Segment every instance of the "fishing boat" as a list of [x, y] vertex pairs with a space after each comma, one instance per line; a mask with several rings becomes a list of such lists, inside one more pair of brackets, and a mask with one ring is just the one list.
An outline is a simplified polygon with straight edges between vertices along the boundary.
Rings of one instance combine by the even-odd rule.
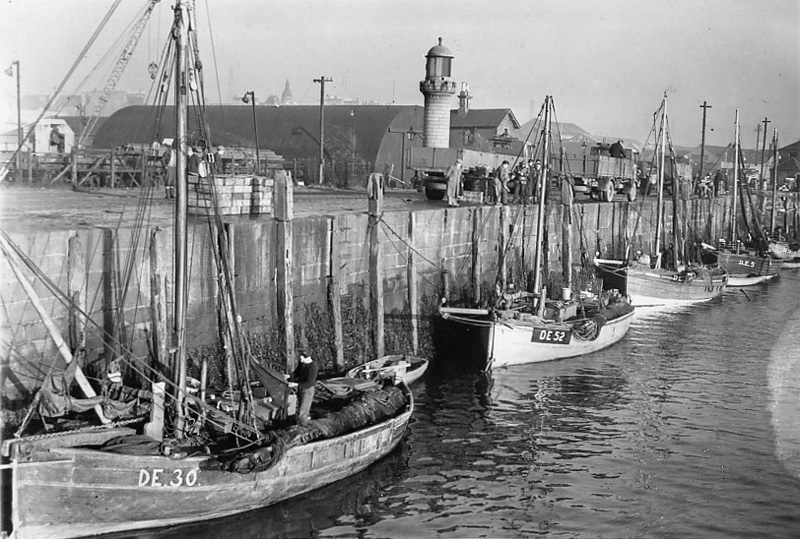
[[537, 212], [536, 235], [537, 239], [533, 267], [534, 280], [530, 291], [505, 291], [492, 308], [474, 308], [440, 305], [434, 338], [462, 361], [468, 361], [486, 369], [521, 364], [549, 361], [588, 354], [608, 347], [622, 339], [629, 329], [633, 316], [633, 309], [625, 297], [617, 293], [601, 296], [585, 295], [573, 298], [569, 288], [557, 299], [548, 299], [543, 282], [543, 235], [550, 170], [549, 165], [551, 133], [552, 96], [547, 96], [544, 108], [544, 138], [542, 146], [542, 160], [544, 173], [539, 175], [537, 192], [541, 194]]
[[778, 151], [778, 132], [775, 128], [773, 138], [773, 160], [772, 181], [773, 187], [771, 211], [770, 224], [770, 230], [772, 235], [767, 243], [769, 254], [772, 258], [779, 261], [781, 269], [795, 269], [800, 268], [800, 241], [787, 241], [782, 236], [779, 229], [776, 229], [777, 195], [778, 190], [777, 185], [778, 172], [777, 170], [779, 158]]
[[658, 140], [656, 146], [660, 148], [659, 152], [657, 204], [657, 211], [653, 252], [657, 254], [652, 258], [647, 254], [639, 254], [632, 260], [619, 260], [600, 258], [594, 259], [598, 277], [602, 278], [604, 289], [615, 289], [629, 296], [632, 304], [637, 307], [671, 306], [706, 301], [719, 297], [727, 286], [728, 274], [725, 269], [718, 267], [705, 267], [689, 264], [679, 267], [675, 247], [681, 245], [678, 239], [677, 188], [672, 188], [673, 210], [672, 242], [668, 248], [662, 248], [662, 229], [664, 217], [664, 201], [663, 197], [666, 153], [666, 142], [668, 137], [667, 96], [665, 92], [660, 108], [655, 116], [660, 122]]
[[[196, 392], [188, 373], [186, 332], [187, 282], [186, 201], [187, 100], [193, 98], [202, 104], [202, 93], [195, 88], [201, 63], [192, 53], [194, 18], [186, 0], [175, 0], [174, 23], [170, 32], [172, 65], [163, 69], [174, 90], [176, 111], [174, 140], [179, 144], [176, 187], [173, 339], [170, 351], [175, 367], [169, 377], [150, 367], [121, 341], [121, 361], [129, 362], [153, 381], [150, 388], [136, 390], [136, 404], [149, 409], [149, 414], [135, 414], [129, 402], [121, 405], [130, 418], [118, 422], [109, 412], [115, 403], [105, 393], [98, 396], [45, 310], [36, 300], [36, 291], [23, 273], [23, 265], [33, 272], [36, 265], [0, 230], [2, 253], [51, 334], [68, 368], [48, 375], [20, 429], [2, 444], [4, 475], [10, 472], [10, 484], [3, 492], [11, 496], [11, 532], [15, 538], [71, 538], [206, 520], [264, 507], [356, 474], [392, 451], [402, 439], [414, 407], [413, 396], [403, 380], [371, 382], [347, 379], [319, 382], [309, 422], [301, 424], [294, 422], [289, 384], [282, 374], [264, 365], [253, 356], [241, 329], [225, 254], [216, 257], [220, 303], [226, 310], [219, 317], [221, 330], [225, 332], [238, 389], [221, 393], [217, 403], [210, 387]], [[77, 430], [61, 425], [57, 432], [24, 434], [28, 418], [45, 404], [76, 410], [95, 410], [100, 421]], [[54, 295], [67, 303], [73, 300], [61, 291], [39, 270], [36, 274]], [[73, 379], [82, 387], [88, 399], [73, 398], [68, 392]], [[68, 303], [90, 323], [91, 319], [77, 304]], [[209, 214], [210, 227], [220, 223]]]
[[[738, 232], [738, 213], [737, 204], [741, 195], [742, 201], [741, 210], [746, 224], [748, 224], [743, 195], [746, 188], [746, 183], [740, 190], [739, 181], [739, 173], [742, 157], [740, 147], [739, 113], [736, 109], [733, 151], [734, 156], [732, 205], [731, 214], [731, 225], [728, 240], [721, 239], [718, 243], [716, 248], [704, 243], [702, 256], [705, 263], [716, 264], [727, 271], [729, 275], [728, 286], [735, 287], [752, 286], [769, 281], [777, 277], [777, 271], [782, 263], [770, 255], [764, 247], [767, 243], [752, 207], [751, 214], [753, 216], [754, 232], [751, 236], [756, 238], [756, 243], [747, 249], [740, 239]], [[776, 203], [773, 199], [773, 208]]]
[[427, 370], [429, 364], [429, 360], [420, 357], [408, 355], [388, 355], [371, 361], [349, 370], [346, 375], [350, 378], [355, 378], [378, 379], [388, 377], [401, 377], [405, 384], [409, 386], [421, 378]]

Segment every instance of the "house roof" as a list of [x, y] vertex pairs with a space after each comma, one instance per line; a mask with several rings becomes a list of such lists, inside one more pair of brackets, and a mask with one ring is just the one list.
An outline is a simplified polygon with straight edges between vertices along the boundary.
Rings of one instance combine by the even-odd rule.
[[800, 172], [800, 161], [796, 158], [792, 157], [790, 158], [781, 160], [777, 167], [778, 171], [784, 172], [795, 173]]
[[[589, 133], [573, 123], [565, 123], [553, 122], [553, 132], [561, 134], [562, 139], [570, 139], [579, 136], [587, 137], [592, 140], [597, 140], [589, 134]], [[533, 118], [523, 124], [517, 129], [516, 136], [522, 140], [526, 139], [531, 131], [536, 125], [536, 123], [542, 121], [537, 118]]]
[[460, 115], [458, 109], [451, 109], [450, 124], [451, 128], [478, 127], [488, 127], [495, 128], [500, 125], [507, 116], [511, 119], [514, 129], [518, 129], [520, 125], [511, 109], [471, 109], [467, 111], [465, 115]]

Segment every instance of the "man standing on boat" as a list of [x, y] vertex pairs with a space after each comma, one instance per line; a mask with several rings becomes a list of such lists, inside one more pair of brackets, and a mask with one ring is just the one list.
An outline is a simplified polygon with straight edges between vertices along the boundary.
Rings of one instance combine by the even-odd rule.
[[445, 174], [447, 182], [447, 195], [448, 207], [458, 207], [458, 194], [461, 177], [462, 165], [463, 162], [461, 158], [457, 158], [454, 164], [448, 168]]
[[300, 361], [292, 376], [293, 381], [289, 386], [297, 388], [298, 392], [299, 404], [296, 416], [298, 424], [306, 424], [311, 420], [310, 409], [313, 400], [316, 380], [318, 373], [318, 366], [311, 356], [302, 351], [300, 353]]

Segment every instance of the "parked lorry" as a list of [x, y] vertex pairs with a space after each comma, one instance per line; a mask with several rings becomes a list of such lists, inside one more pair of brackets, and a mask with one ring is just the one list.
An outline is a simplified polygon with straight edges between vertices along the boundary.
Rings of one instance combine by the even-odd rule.
[[563, 172], [573, 174], [575, 191], [588, 194], [590, 198], [598, 198], [602, 201], [612, 202], [617, 193], [625, 194], [629, 201], [635, 200], [638, 186], [638, 168], [636, 164], [637, 152], [630, 148], [624, 149], [625, 158], [611, 157], [608, 144], [598, 144], [590, 148], [589, 155], [570, 157], [556, 157], [556, 163]]
[[415, 175], [418, 179], [418, 187], [424, 190], [427, 198], [431, 200], [443, 200], [446, 194], [447, 184], [445, 174], [449, 166], [459, 158], [463, 161], [462, 169], [465, 173], [470, 170], [492, 170], [502, 164], [505, 159], [513, 166], [517, 156], [508, 154], [453, 148], [426, 148], [411, 148], [410, 161], [410, 167], [415, 171]]

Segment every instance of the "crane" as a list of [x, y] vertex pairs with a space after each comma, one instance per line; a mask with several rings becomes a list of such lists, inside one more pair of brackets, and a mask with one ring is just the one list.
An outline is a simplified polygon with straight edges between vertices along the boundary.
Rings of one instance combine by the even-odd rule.
[[150, 0], [139, 19], [135, 24], [128, 40], [113, 68], [111, 74], [105, 84], [99, 97], [92, 116], [88, 120], [86, 125], [83, 129], [79, 140], [77, 146], [82, 147], [89, 133], [91, 133], [97, 122], [111, 95], [123, 73], [135, 49], [147, 23], [155, 7], [162, 0]]

